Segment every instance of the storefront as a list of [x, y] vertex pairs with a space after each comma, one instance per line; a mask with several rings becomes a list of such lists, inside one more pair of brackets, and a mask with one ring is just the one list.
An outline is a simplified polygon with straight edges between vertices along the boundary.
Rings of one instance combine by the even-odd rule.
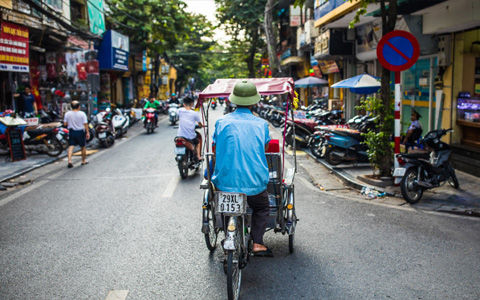
[[129, 72], [129, 38], [112, 30], [110, 30], [105, 32], [102, 43], [100, 45], [98, 50], [99, 52], [98, 56], [100, 69], [100, 83], [101, 87], [99, 97], [98, 106], [100, 111], [106, 110], [113, 103], [120, 105], [125, 104], [125, 100], [126, 83], [124, 79], [125, 72]]

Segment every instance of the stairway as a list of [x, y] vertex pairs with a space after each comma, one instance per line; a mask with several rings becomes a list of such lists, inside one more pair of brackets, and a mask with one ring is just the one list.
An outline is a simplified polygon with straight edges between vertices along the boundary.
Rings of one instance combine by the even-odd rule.
[[452, 154], [450, 159], [456, 169], [475, 176], [480, 177], [480, 149], [473, 147], [465, 145], [459, 144], [452, 144]]

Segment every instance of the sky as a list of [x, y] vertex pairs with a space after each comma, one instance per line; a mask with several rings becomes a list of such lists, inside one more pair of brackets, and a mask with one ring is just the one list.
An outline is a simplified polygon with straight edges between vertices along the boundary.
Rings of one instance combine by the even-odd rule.
[[[205, 15], [213, 24], [217, 24], [217, 20], [215, 16], [216, 12], [216, 6], [214, 0], [183, 0], [187, 5], [187, 11], [191, 12]], [[227, 38], [225, 35], [223, 30], [217, 29], [214, 36], [216, 41], [221, 41], [225, 42]]]

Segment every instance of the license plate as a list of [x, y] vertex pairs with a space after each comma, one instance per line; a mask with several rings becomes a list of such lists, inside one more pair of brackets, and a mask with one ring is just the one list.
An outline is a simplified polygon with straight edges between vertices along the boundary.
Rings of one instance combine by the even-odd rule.
[[106, 133], [104, 132], [102, 132], [98, 134], [98, 137], [101, 139], [106, 138]]
[[395, 177], [403, 177], [405, 175], [406, 169], [404, 168], [396, 168], [393, 175]]
[[184, 155], [186, 152], [186, 148], [184, 147], [176, 147], [175, 150], [175, 154]]
[[215, 192], [216, 200], [216, 213], [219, 214], [221, 213], [226, 214], [242, 214], [246, 213], [246, 194], [241, 193]]
[[57, 139], [61, 141], [63, 139], [63, 135], [61, 133], [57, 133], [56, 136]]

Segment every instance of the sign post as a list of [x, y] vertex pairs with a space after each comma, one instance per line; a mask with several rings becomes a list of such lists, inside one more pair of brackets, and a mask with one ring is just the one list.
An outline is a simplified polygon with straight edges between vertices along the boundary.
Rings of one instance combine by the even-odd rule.
[[[400, 129], [401, 125], [400, 120], [401, 94], [401, 88], [400, 81], [401, 71], [407, 70], [415, 64], [420, 54], [420, 48], [417, 40], [411, 33], [399, 30], [395, 30], [384, 35], [377, 45], [377, 57], [382, 66], [391, 71], [395, 72], [395, 125], [394, 134], [395, 146], [394, 150], [395, 158], [400, 152]], [[394, 159], [395, 168], [398, 168], [398, 161]]]

